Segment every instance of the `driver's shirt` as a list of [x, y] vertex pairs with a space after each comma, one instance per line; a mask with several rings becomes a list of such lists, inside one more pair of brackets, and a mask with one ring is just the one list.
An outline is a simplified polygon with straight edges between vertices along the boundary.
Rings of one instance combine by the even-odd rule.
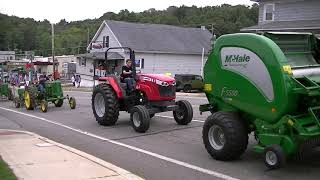
[[126, 78], [132, 78], [132, 74], [123, 74], [123, 71], [127, 72], [132, 71], [132, 67], [124, 66], [122, 68], [122, 72], [121, 76], [125, 79]]

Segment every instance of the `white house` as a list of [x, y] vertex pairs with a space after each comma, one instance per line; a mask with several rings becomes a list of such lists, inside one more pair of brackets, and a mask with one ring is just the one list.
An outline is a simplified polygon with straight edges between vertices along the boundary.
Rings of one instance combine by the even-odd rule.
[[[93, 59], [101, 61], [97, 63], [102, 63], [105, 58], [104, 52], [110, 47], [130, 47], [135, 51], [136, 59], [138, 66], [137, 68], [143, 72], [150, 73], [161, 73], [182, 74], [186, 73], [191, 74], [201, 74], [202, 62], [202, 56], [207, 54], [211, 48], [211, 44], [212, 34], [204, 28], [187, 28], [167, 25], [155, 24], [143, 24], [106, 20], [108, 21], [103, 21], [87, 49], [90, 53], [78, 57], [77, 69], [77, 73], [81, 75], [83, 84], [88, 86], [92, 86], [93, 73], [95, 68], [93, 68]], [[121, 72], [120, 68], [124, 63], [124, 59], [128, 58], [128, 53], [121, 51], [112, 51], [112, 53], [108, 55], [108, 59], [112, 60], [113, 65], [107, 64], [111, 67], [105, 71], [112, 72]]]
[[13, 51], [0, 51], [0, 61], [2, 61], [15, 60], [15, 52]]
[[247, 27], [240, 30], [246, 32], [254, 32], [277, 31], [310, 32], [317, 34], [320, 38], [320, 0], [250, 0], [259, 3], [259, 12], [258, 25]]

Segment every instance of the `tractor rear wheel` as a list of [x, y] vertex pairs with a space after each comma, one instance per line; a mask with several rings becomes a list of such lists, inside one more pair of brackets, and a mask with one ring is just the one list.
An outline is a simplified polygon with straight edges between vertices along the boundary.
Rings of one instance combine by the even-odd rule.
[[43, 100], [40, 102], [40, 110], [45, 113], [45, 111], [46, 113], [48, 109], [48, 105], [47, 101]]
[[130, 112], [130, 117], [132, 124], [132, 125], [135, 130], [136, 131], [142, 133], [146, 132], [149, 128], [150, 124], [150, 115], [148, 111], [145, 106], [139, 105], [137, 105], [132, 108]]
[[106, 126], [111, 126], [115, 124], [117, 122], [119, 114], [119, 103], [116, 95], [114, 91], [110, 85], [106, 84], [100, 84], [94, 88], [92, 96], [92, 110], [97, 122], [101, 125]]
[[214, 159], [218, 160], [227, 161], [234, 160], [240, 157], [245, 151], [247, 147], [248, 143], [248, 134], [244, 124], [238, 117], [236, 113], [230, 112], [216, 112], [207, 118], [203, 127], [203, 132], [202, 130], [203, 138], [203, 142], [207, 151]]
[[191, 105], [188, 101], [182, 100], [178, 101], [175, 103], [178, 105], [178, 109], [174, 110], [173, 113], [174, 118], [177, 123], [177, 124], [181, 125], [185, 125], [189, 124], [192, 120], [193, 116], [193, 109]]
[[54, 103], [55, 107], [61, 107], [63, 104], [63, 99], [59, 99], [55, 101], [52, 102]]
[[27, 90], [25, 90], [24, 93], [24, 103], [27, 110], [34, 110], [35, 106], [36, 106], [35, 95], [33, 91], [29, 89]]

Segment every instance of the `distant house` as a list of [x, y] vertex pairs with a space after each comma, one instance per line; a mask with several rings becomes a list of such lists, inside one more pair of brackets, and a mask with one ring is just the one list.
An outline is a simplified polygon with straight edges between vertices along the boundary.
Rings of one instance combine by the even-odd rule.
[[251, 0], [259, 3], [259, 21], [258, 25], [241, 29], [241, 31], [245, 32], [274, 31], [292, 31], [297, 32], [301, 31], [312, 32], [316, 34], [320, 34], [320, 0]]
[[[76, 65], [77, 57], [73, 55], [63, 55], [61, 56], [55, 56], [56, 66], [60, 75], [61, 78], [70, 79], [72, 75], [76, 73]], [[53, 72], [53, 64], [52, 57], [49, 57], [35, 56], [33, 62], [35, 66], [35, 70], [39, 73], [52, 74]]]
[[[136, 54], [137, 69], [147, 73], [170, 73], [173, 75], [178, 73], [201, 74], [202, 53], [207, 54], [210, 49], [212, 36], [210, 32], [204, 28], [186, 28], [167, 25], [153, 24], [142, 24], [107, 20], [103, 22], [93, 38], [87, 49], [90, 53], [78, 57], [77, 73], [82, 74], [82, 81], [86, 79], [91, 81], [94, 69], [93, 66], [93, 59], [98, 60], [102, 63], [105, 58], [104, 52], [110, 47], [119, 47], [119, 46], [132, 48]], [[128, 54], [122, 51], [113, 51], [108, 58], [114, 62], [106, 71], [111, 72], [121, 72], [120, 68], [124, 63], [126, 58], [128, 58]]]
[[0, 51], [0, 61], [15, 60], [15, 52], [13, 51]]

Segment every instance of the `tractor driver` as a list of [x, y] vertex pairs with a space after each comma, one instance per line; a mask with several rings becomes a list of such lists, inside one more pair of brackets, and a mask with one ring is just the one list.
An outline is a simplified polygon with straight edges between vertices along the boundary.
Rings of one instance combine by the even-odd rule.
[[121, 76], [124, 82], [126, 83], [129, 90], [130, 91], [132, 91], [133, 90], [134, 82], [132, 68], [132, 61], [131, 59], [127, 59], [126, 61], [126, 65], [122, 67], [122, 72]]

